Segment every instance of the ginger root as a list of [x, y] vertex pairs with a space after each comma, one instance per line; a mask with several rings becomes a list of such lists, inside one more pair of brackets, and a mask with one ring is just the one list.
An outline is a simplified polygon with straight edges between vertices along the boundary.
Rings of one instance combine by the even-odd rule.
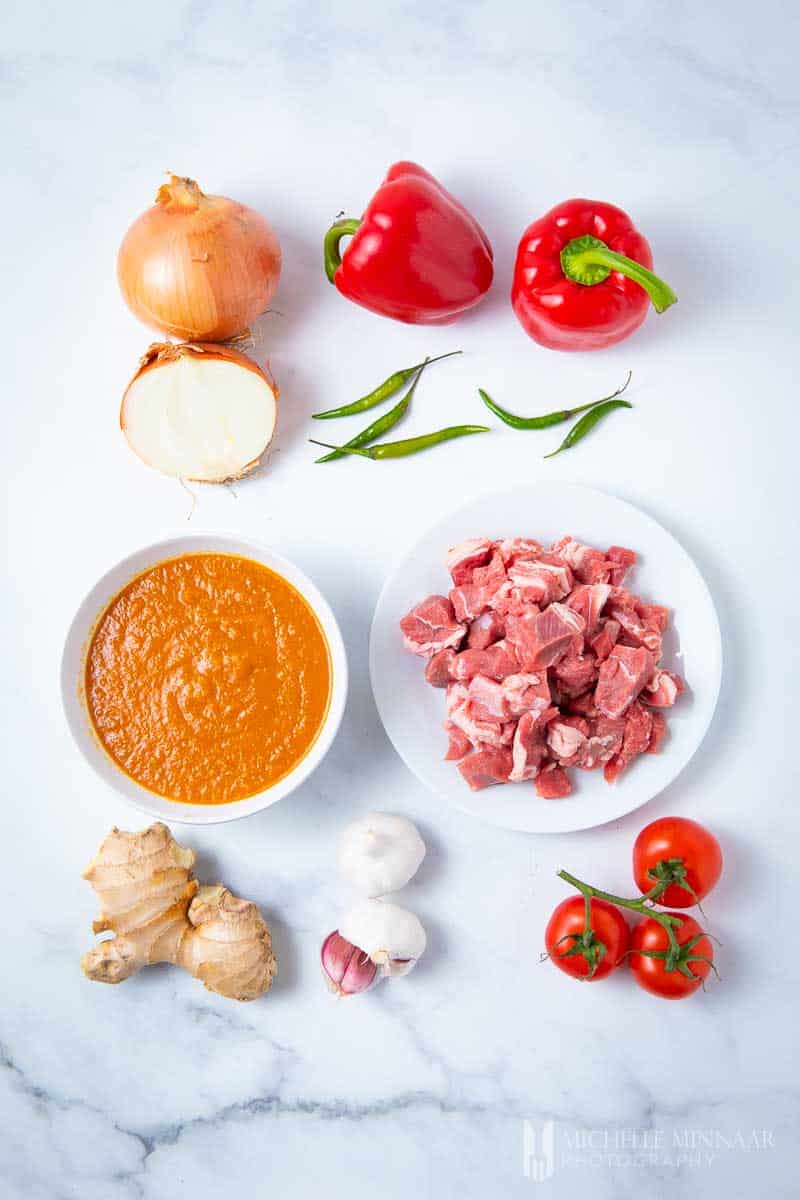
[[278, 969], [269, 930], [254, 902], [236, 898], [223, 885], [201, 886], [193, 877], [194, 851], [180, 846], [163, 823], [158, 822], [138, 834], [112, 829], [83, 875], [92, 885], [100, 900], [101, 917], [92, 924], [94, 933], [112, 932], [114, 937], [102, 941], [81, 958], [82, 969], [89, 979], [109, 983], [120, 983], [147, 965], [166, 962], [181, 966], [203, 982], [207, 988], [223, 996], [243, 1001], [256, 999], [268, 990]]

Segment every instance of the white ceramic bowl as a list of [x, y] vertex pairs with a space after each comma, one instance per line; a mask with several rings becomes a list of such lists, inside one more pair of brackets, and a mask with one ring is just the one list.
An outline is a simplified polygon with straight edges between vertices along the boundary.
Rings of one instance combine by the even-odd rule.
[[[155, 543], [132, 553], [107, 571], [86, 596], [72, 621], [64, 647], [61, 670], [62, 701], [68, 725], [82, 755], [101, 778], [138, 809], [165, 821], [192, 824], [213, 824], [237, 819], [263, 810], [295, 790], [319, 765], [335, 738], [345, 708], [348, 680], [346, 653], [338, 622], [324, 597], [304, 573], [291, 562], [258, 543], [232, 535], [191, 534]], [[279, 574], [300, 592], [317, 616], [326, 637], [331, 657], [332, 691], [326, 719], [311, 749], [289, 774], [264, 791], [241, 800], [219, 805], [190, 804], [171, 801], [147, 790], [125, 774], [104, 750], [93, 728], [87, 708], [84, 683], [85, 659], [95, 625], [112, 599], [135, 577], [163, 560], [186, 554], [206, 552], [229, 553], [252, 559]]]

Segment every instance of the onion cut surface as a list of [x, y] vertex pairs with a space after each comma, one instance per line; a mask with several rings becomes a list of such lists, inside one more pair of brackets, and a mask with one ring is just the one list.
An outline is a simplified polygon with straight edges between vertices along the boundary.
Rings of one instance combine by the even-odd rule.
[[277, 411], [277, 387], [251, 359], [229, 348], [216, 345], [155, 344], [150, 347], [124, 394], [120, 416], [121, 427], [131, 448], [145, 463], [169, 476], [199, 482], [223, 482], [236, 479], [256, 467], [274, 435]]

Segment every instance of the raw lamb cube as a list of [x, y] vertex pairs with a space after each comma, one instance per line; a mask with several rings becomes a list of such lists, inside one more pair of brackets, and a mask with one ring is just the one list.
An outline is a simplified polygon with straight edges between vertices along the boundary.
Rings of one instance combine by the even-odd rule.
[[682, 678], [676, 674], [657, 668], [652, 678], [641, 694], [640, 699], [644, 704], [655, 707], [671, 707], [686, 688]]
[[636, 700], [630, 708], [625, 720], [625, 730], [621, 747], [617, 755], [606, 764], [604, 771], [607, 782], [613, 783], [627, 766], [639, 755], [648, 751], [653, 730], [653, 715]]
[[468, 707], [470, 714], [481, 721], [493, 721], [504, 722], [511, 716], [505, 693], [500, 683], [486, 676], [478, 674], [471, 678], [468, 687]]
[[505, 630], [504, 623], [499, 613], [488, 611], [471, 621], [467, 636], [467, 646], [471, 649], [481, 650], [485, 649], [503, 637]]
[[652, 712], [652, 716], [653, 724], [649, 742], [646, 753], [651, 754], [658, 753], [661, 745], [667, 733], [667, 723], [664, 714], [657, 710]]
[[456, 726], [449, 722], [445, 722], [445, 728], [448, 734], [448, 746], [447, 751], [444, 757], [446, 761], [458, 761], [471, 751], [473, 748], [472, 744], [464, 732]]
[[517, 724], [512, 745], [512, 770], [509, 776], [509, 782], [519, 782], [535, 779], [541, 761], [547, 754], [544, 729], [532, 712], [522, 714]]
[[595, 693], [595, 703], [599, 713], [609, 717], [619, 717], [623, 716], [652, 676], [654, 669], [653, 659], [645, 648], [616, 645], [600, 667], [598, 681]]
[[539, 542], [533, 539], [517, 537], [498, 541], [494, 544], [501, 556], [506, 566], [518, 559], [535, 558], [542, 554], [543, 548]]
[[517, 717], [527, 712], [533, 713], [539, 719], [551, 706], [551, 692], [545, 671], [537, 673], [520, 673], [506, 677], [501, 684], [510, 717]]
[[512, 753], [507, 749], [500, 749], [483, 747], [469, 754], [458, 763], [458, 769], [469, 786], [473, 790], [479, 790], [495, 784], [508, 782], [513, 766]]
[[446, 707], [448, 721], [462, 731], [472, 744], [483, 743], [495, 747], [501, 747], [507, 744], [508, 739], [501, 721], [485, 719], [476, 715], [473, 709], [468, 688], [463, 683], [452, 683], [447, 690]]
[[606, 619], [601, 624], [599, 632], [589, 639], [589, 643], [599, 662], [603, 661], [608, 657], [617, 641], [621, 630], [619, 623], [610, 619]]
[[540, 770], [535, 780], [535, 787], [538, 795], [544, 799], [560, 799], [569, 796], [572, 792], [572, 784], [565, 770], [554, 763], [546, 766]]
[[600, 550], [583, 544], [570, 537], [566, 537], [553, 544], [552, 549], [568, 563], [579, 581], [586, 584], [606, 583], [614, 566]]
[[567, 601], [567, 605], [582, 616], [585, 622], [587, 637], [595, 632], [600, 624], [601, 613], [613, 590], [609, 584], [581, 584], [573, 590]]
[[461, 642], [466, 632], [465, 626], [456, 620], [452, 604], [447, 597], [440, 595], [430, 595], [401, 619], [400, 624], [405, 646], [413, 653], [425, 657], [430, 657], [438, 651], [447, 647], [457, 647]]
[[484, 650], [467, 649], [460, 652], [454, 659], [452, 667], [452, 679], [467, 681], [480, 674], [499, 681], [519, 671], [519, 663], [513, 648], [507, 640], [503, 639]]
[[553, 665], [567, 654], [574, 643], [576, 635], [582, 638], [584, 623], [582, 618], [564, 605], [555, 602], [541, 613], [524, 614], [518, 617], [510, 615], [507, 620], [507, 639], [514, 648], [524, 671], [535, 671]]
[[608, 549], [606, 556], [614, 565], [611, 572], [609, 581], [615, 586], [621, 586], [629, 571], [637, 563], [637, 556], [634, 551], [620, 546], [613, 546]]
[[456, 653], [452, 648], [446, 647], [433, 655], [429, 660], [425, 669], [425, 679], [431, 686], [439, 688], [447, 687], [454, 677], [453, 672], [453, 665], [456, 659]]
[[556, 685], [561, 695], [568, 698], [580, 695], [586, 691], [597, 678], [598, 668], [597, 662], [592, 652], [577, 654], [571, 652], [552, 668]]
[[445, 565], [450, 574], [454, 584], [458, 586], [464, 583], [471, 582], [473, 570], [476, 566], [481, 566], [488, 562], [492, 551], [492, 542], [487, 538], [475, 538], [467, 540], [448, 550], [445, 559]]

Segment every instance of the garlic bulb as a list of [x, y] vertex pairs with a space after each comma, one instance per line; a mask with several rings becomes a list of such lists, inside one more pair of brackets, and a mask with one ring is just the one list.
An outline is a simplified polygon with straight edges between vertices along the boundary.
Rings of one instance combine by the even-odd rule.
[[378, 968], [382, 976], [397, 977], [409, 973], [424, 952], [427, 940], [424, 928], [415, 914], [393, 903], [377, 899], [368, 899], [351, 909], [339, 924], [338, 932], [345, 941], [364, 951]]
[[371, 812], [347, 825], [343, 833], [339, 851], [339, 865], [346, 879], [361, 893], [370, 897], [377, 897], [401, 889], [416, 873], [426, 853], [426, 847], [415, 825], [405, 817], [382, 812]]

